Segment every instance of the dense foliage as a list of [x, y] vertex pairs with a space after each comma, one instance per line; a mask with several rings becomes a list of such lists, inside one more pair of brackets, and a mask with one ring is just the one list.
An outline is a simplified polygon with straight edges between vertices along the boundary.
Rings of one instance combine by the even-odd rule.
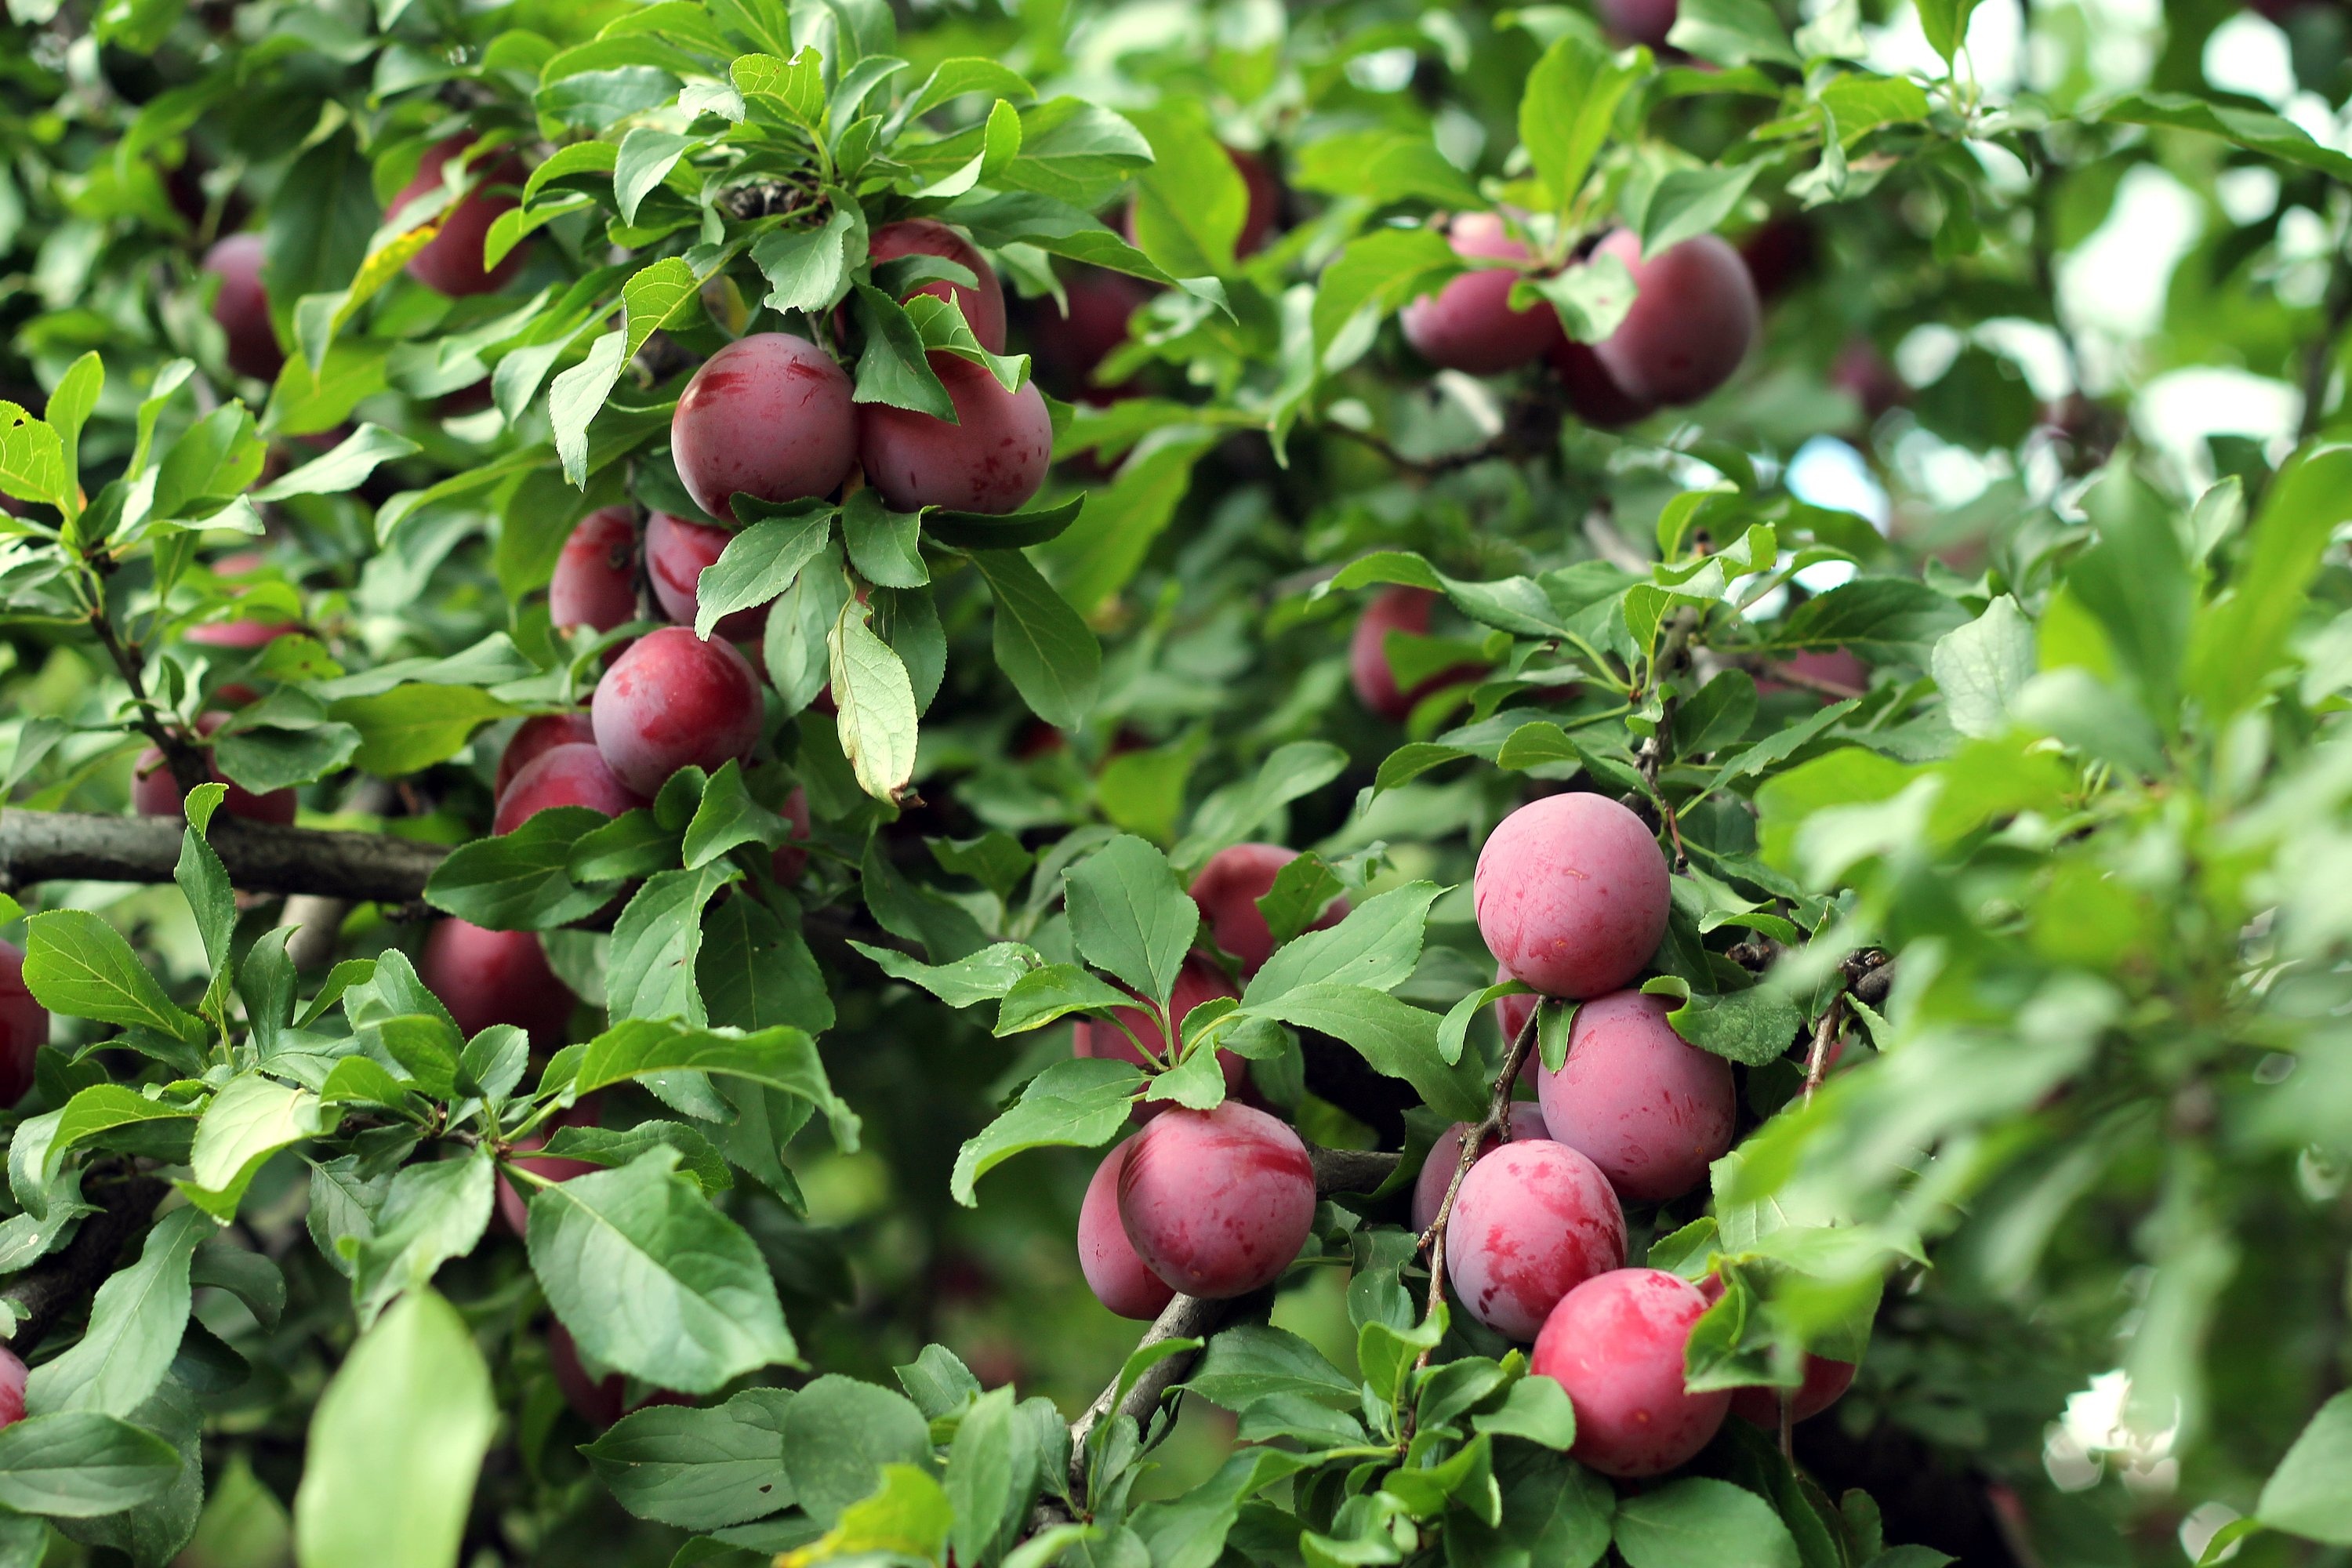
[[1702, 1568], [2342, 1559], [2352, 1545], [2352, 467], [2344, 336], [2352, 314], [2352, 15], [2340, 7], [1737, 0], [1528, 6], [834, 0], [9, 0], [0, 68], [0, 1093], [11, 1100], [0, 1293], [1, 1564], [900, 1563]]

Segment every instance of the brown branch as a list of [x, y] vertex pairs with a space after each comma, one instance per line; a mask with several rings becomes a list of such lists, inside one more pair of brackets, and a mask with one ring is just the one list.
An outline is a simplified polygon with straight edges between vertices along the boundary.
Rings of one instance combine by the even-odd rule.
[[1423, 479], [1433, 478], [1494, 459], [1538, 457], [1557, 447], [1563, 409], [1555, 395], [1522, 396], [1507, 411], [1502, 430], [1477, 447], [1421, 458], [1408, 456], [1379, 434], [1336, 423], [1318, 424], [1318, 430], [1348, 437], [1373, 450], [1395, 467]]
[[[236, 887], [242, 890], [324, 895], [356, 900], [404, 903], [421, 896], [427, 877], [447, 852], [446, 847], [375, 834], [308, 829], [256, 823], [223, 815], [215, 818], [207, 836]], [[17, 888], [58, 879], [158, 883], [171, 880], [180, 851], [184, 824], [178, 819], [12, 810], [0, 812], [0, 887]]]
[[160, 1178], [142, 1175], [121, 1180], [102, 1190], [100, 1211], [83, 1218], [73, 1240], [61, 1251], [13, 1278], [0, 1291], [0, 1299], [14, 1307], [19, 1325], [7, 1344], [17, 1356], [26, 1358], [65, 1316], [85, 1300], [111, 1272], [127, 1241], [147, 1226], [168, 1186]]

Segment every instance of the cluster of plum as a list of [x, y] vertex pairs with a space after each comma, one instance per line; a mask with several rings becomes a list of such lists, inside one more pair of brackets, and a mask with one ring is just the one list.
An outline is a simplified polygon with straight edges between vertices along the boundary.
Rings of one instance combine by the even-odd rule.
[[1627, 425], [1665, 406], [1697, 403], [1728, 380], [1741, 364], [1759, 332], [1762, 309], [1753, 278], [1738, 252], [1715, 234], [1694, 237], [1645, 259], [1637, 236], [1621, 228], [1603, 237], [1590, 253], [1622, 261], [1639, 290], [1630, 310], [1610, 337], [1591, 345], [1569, 339], [1549, 301], [1513, 310], [1508, 297], [1532, 255], [1496, 213], [1470, 213], [1454, 216], [1446, 233], [1453, 249], [1466, 259], [1518, 264], [1481, 268], [1455, 278], [1440, 290], [1407, 304], [1400, 319], [1406, 341], [1423, 359], [1439, 367], [1487, 376], [1547, 359], [1574, 412], [1586, 423], [1605, 427]]
[[[1737, 1092], [1728, 1063], [1685, 1042], [1667, 1022], [1667, 1001], [1631, 988], [1664, 937], [1671, 899], [1669, 868], [1653, 834], [1632, 810], [1595, 794], [1541, 798], [1507, 816], [1482, 848], [1473, 886], [1476, 922], [1506, 980], [1578, 1004], [1562, 1067], [1547, 1070], [1529, 1054], [1522, 1078], [1537, 1097], [1512, 1106], [1503, 1142], [1489, 1142], [1462, 1178], [1445, 1218], [1444, 1267], [1462, 1310], [1510, 1339], [1533, 1342], [1531, 1371], [1559, 1381], [1577, 1410], [1576, 1458], [1613, 1477], [1658, 1475], [1690, 1459], [1732, 1410], [1767, 1426], [1779, 1418], [1774, 1390], [1686, 1392], [1683, 1369], [1689, 1330], [1721, 1289], [1651, 1268], [1628, 1268], [1625, 1203], [1664, 1203], [1694, 1189], [1733, 1141]], [[1142, 1129], [1112, 1149], [1087, 1185], [1076, 1238], [1083, 1272], [1103, 1305], [1129, 1318], [1154, 1318], [1177, 1293], [1229, 1299], [1271, 1285], [1307, 1243], [1316, 1205], [1313, 1167], [1293, 1130], [1246, 1100], [1238, 1060], [1223, 1062], [1233, 1099], [1209, 1112], [1141, 1105]], [[1214, 858], [1192, 889], [1215, 942], [1252, 973], [1270, 954], [1273, 940], [1256, 903], [1293, 851], [1244, 844]], [[1076, 1051], [1162, 1065], [1160, 1026], [1141, 1009], [1077, 1026]], [[1412, 1222], [1424, 1233], [1441, 1217], [1468, 1129], [1456, 1123], [1433, 1147], [1412, 1190]], [[1852, 1364], [1811, 1357], [1790, 1412], [1799, 1420], [1828, 1406], [1853, 1378]], [[1235, 991], [1213, 956], [1194, 953], [1176, 984], [1171, 1016]], [[1496, 1005], [1507, 1040], [1528, 1030], [1538, 995], [1517, 995]]]
[[[681, 395], [671, 432], [675, 462], [696, 503], [711, 516], [733, 520], [730, 499], [738, 492], [777, 502], [834, 494], [857, 467], [890, 507], [906, 511], [930, 505], [990, 513], [1013, 512], [1037, 491], [1051, 458], [1052, 429], [1045, 401], [1032, 383], [1008, 393], [984, 365], [940, 350], [926, 355], [956, 411], [953, 422], [905, 409], [854, 403], [852, 380], [834, 358], [804, 337], [763, 331], [729, 344], [702, 365]], [[494, 153], [478, 168], [470, 193], [437, 216], [437, 233], [405, 265], [410, 277], [442, 294], [463, 298], [499, 288], [522, 263], [526, 250], [519, 246], [493, 267], [484, 266], [485, 242], [496, 218], [518, 205], [509, 191], [524, 175], [512, 153]], [[1007, 319], [1001, 284], [977, 247], [947, 224], [923, 217], [885, 225], [871, 232], [868, 254], [877, 264], [908, 256], [932, 256], [970, 269], [971, 286], [933, 279], [908, 291], [955, 301], [978, 343], [992, 353], [1003, 351]], [[271, 380], [284, 361], [263, 279], [265, 245], [258, 232], [227, 235], [208, 250], [203, 268], [219, 279], [212, 310], [226, 339], [228, 363], [240, 374]], [[473, 146], [471, 135], [445, 140], [426, 151], [415, 178], [393, 201], [394, 213], [443, 186], [446, 164]]]

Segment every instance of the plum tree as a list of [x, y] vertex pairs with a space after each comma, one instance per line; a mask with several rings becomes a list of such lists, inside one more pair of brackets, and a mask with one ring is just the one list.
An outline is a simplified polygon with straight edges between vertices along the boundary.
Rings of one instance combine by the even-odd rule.
[[788, 825], [789, 832], [786, 842], [772, 852], [770, 873], [779, 884], [789, 886], [799, 880], [808, 863], [809, 852], [803, 846], [811, 835], [811, 819], [805, 787], [794, 785], [779, 809]]
[[929, 504], [993, 515], [1017, 511], [1040, 488], [1052, 457], [1053, 435], [1050, 415], [1034, 380], [1008, 393], [985, 366], [942, 352], [932, 352], [927, 359], [947, 391], [958, 416], [953, 424], [919, 412], [877, 404], [861, 405], [857, 416], [857, 453], [867, 479], [893, 510], [910, 512]]
[[1717, 235], [1706, 234], [1683, 241], [1644, 260], [1637, 236], [1621, 228], [1603, 238], [1594, 254], [1616, 257], [1631, 270], [1638, 293], [1629, 311], [1611, 337], [1594, 346], [1593, 354], [1619, 387], [1636, 402], [1673, 405], [1697, 402], [1726, 383], [1738, 368], [1759, 334], [1761, 309], [1752, 278], [1736, 250]]
[[[520, 185], [526, 174], [521, 163], [511, 152], [500, 151], [476, 161], [469, 172], [475, 183], [468, 194], [436, 216], [437, 234], [405, 264], [408, 275], [429, 289], [455, 298], [496, 290], [520, 267], [524, 253], [520, 247], [510, 252], [494, 268], [485, 268], [485, 243], [491, 226], [500, 216], [520, 205], [515, 195], [493, 187]], [[439, 142], [425, 152], [415, 178], [394, 196], [388, 210], [395, 215], [415, 199], [443, 186], [447, 162], [465, 153], [478, 139], [470, 132]]]
[[436, 921], [428, 932], [416, 966], [419, 978], [446, 1006], [462, 1034], [469, 1037], [492, 1025], [510, 1025], [525, 1031], [535, 1052], [548, 1053], [561, 1046], [577, 998], [552, 972], [535, 932], [488, 930], [450, 916]]
[[[1515, 268], [1473, 269], [1451, 279], [1434, 294], [1414, 300], [1402, 311], [1401, 323], [1406, 341], [1423, 358], [1437, 367], [1483, 375], [1495, 374], [1543, 357], [1563, 336], [1558, 314], [1546, 300], [1515, 311], [1507, 303], [1511, 289], [1524, 275]], [[1491, 213], [1465, 213], [1453, 218], [1446, 237], [1455, 253], [1466, 258], [1524, 262], [1529, 258], [1528, 247], [1510, 235], [1501, 216]]]
[[1693, 1188], [1731, 1144], [1737, 1110], [1736, 1088], [1728, 1061], [1685, 1042], [1665, 1019], [1673, 1003], [1666, 997], [1623, 990], [1580, 1005], [1571, 1026], [1567, 1056], [1559, 1072], [1538, 1071], [1538, 1095], [1551, 1137], [1589, 1155], [1625, 1199], [1664, 1202]]
[[1118, 1210], [1126, 1234], [1150, 1271], [1181, 1293], [1215, 1300], [1244, 1295], [1274, 1282], [1296, 1257], [1311, 1233], [1316, 1203], [1314, 1169], [1302, 1142], [1289, 1126], [1267, 1113], [1230, 1100], [1207, 1111], [1173, 1107], [1137, 1133], [1118, 1174]]
[[636, 617], [636, 578], [638, 543], [633, 514], [626, 505], [614, 505], [593, 510], [575, 526], [560, 551], [548, 590], [551, 624], [560, 631], [582, 626], [606, 632]]
[[[31, 995], [23, 976], [24, 950], [0, 941], [0, 1106], [12, 1106], [21, 1100], [33, 1085], [37, 1051], [50, 1040], [50, 1014]], [[21, 1389], [21, 1366], [17, 1377]]]
[[1388, 637], [1393, 631], [1419, 637], [1427, 635], [1438, 595], [1432, 591], [1408, 586], [1391, 586], [1368, 602], [1351, 636], [1349, 647], [1349, 679], [1360, 700], [1370, 712], [1392, 721], [1402, 721], [1423, 697], [1483, 674], [1483, 666], [1465, 664], [1447, 668], [1406, 689], [1400, 688], [1390, 658]]
[[[1106, 1058], [1147, 1066], [1145, 1049], [1160, 1058], [1162, 1066], [1168, 1065], [1167, 1045], [1154, 1015], [1145, 1007], [1114, 1009], [1115, 1016], [1126, 1026], [1080, 1017], [1073, 1027], [1073, 1053], [1079, 1058]], [[1171, 1008], [1179, 1028], [1190, 1010], [1213, 998], [1239, 995], [1222, 969], [1203, 954], [1194, 952], [1183, 963], [1171, 992]], [[1246, 1069], [1242, 1058], [1220, 1050], [1218, 1058], [1229, 1092], [1239, 1089]], [[1149, 1101], [1137, 1105], [1139, 1118], [1154, 1117], [1172, 1102]]]
[[[136, 814], [148, 816], [181, 816], [184, 795], [159, 749], [150, 746], [140, 752], [133, 764], [132, 804]], [[298, 795], [291, 786], [257, 795], [223, 777], [215, 766], [208, 776], [227, 787], [220, 810], [241, 819], [280, 826], [292, 825], [298, 813]], [[229, 720], [230, 713], [215, 710], [201, 714], [197, 725], [198, 734], [209, 736]]]
[[[702, 572], [717, 561], [734, 535], [723, 528], [687, 521], [656, 510], [647, 521], [644, 542], [646, 574], [660, 609], [675, 623], [692, 626], [697, 614], [698, 579]], [[758, 638], [767, 618], [768, 606], [762, 605], [725, 615], [713, 627], [712, 635], [734, 643]]]
[[713, 771], [728, 761], [748, 759], [760, 736], [764, 713], [758, 679], [748, 662], [727, 642], [697, 638], [688, 627], [661, 627], [631, 645], [599, 680], [591, 705], [597, 746], [615, 778], [636, 794], [651, 797], [677, 768], [692, 763]]
[[1532, 1341], [1563, 1296], [1589, 1279], [1624, 1266], [1627, 1237], [1624, 1217], [1608, 1181], [1590, 1159], [1561, 1143], [1541, 1140], [1510, 1142], [1478, 1159], [1464, 1179], [1447, 1225], [1445, 1259], [1449, 1280], [1465, 1309], [1478, 1320], [1514, 1340]]
[[1605, 1475], [1633, 1479], [1662, 1474], [1687, 1461], [1715, 1436], [1725, 1417], [1730, 1396], [1727, 1390], [1691, 1394], [1685, 1384], [1685, 1349], [1692, 1326], [1707, 1308], [1697, 1287], [1672, 1274], [1654, 1268], [1622, 1268], [1585, 1281], [1559, 1300], [1536, 1339], [1528, 1367], [1532, 1374], [1553, 1377], [1570, 1396], [1577, 1422], [1571, 1458]]
[[268, 302], [261, 278], [266, 241], [260, 234], [248, 232], [226, 236], [206, 251], [202, 268], [221, 279], [212, 305], [212, 316], [226, 336], [226, 362], [236, 374], [266, 381], [274, 379], [285, 358], [273, 327]]
[[1678, 15], [1678, 0], [1600, 0], [1596, 9], [1610, 30], [1629, 42], [1645, 45], [1654, 49], [1664, 47]]
[[671, 424], [671, 449], [680, 479], [698, 507], [713, 517], [734, 521], [730, 497], [739, 492], [776, 503], [827, 495], [841, 487], [857, 456], [857, 426], [849, 376], [833, 358], [808, 340], [783, 332], [762, 332], [739, 339], [718, 351], [697, 371], [679, 398]]
[[[1191, 884], [1190, 894], [1199, 907], [1217, 946], [1240, 960], [1243, 976], [1253, 976], [1272, 954], [1276, 943], [1265, 915], [1255, 901], [1269, 892], [1280, 869], [1298, 856], [1298, 851], [1273, 844], [1245, 843], [1227, 847], [1213, 856]], [[1307, 929], [1323, 930], [1338, 923], [1349, 912], [1346, 900], [1337, 900]]]
[[968, 286], [933, 279], [909, 291], [900, 301], [919, 293], [956, 303], [981, 346], [994, 353], [1003, 352], [1006, 331], [1006, 310], [1003, 289], [991, 266], [966, 237], [947, 224], [930, 218], [914, 218], [888, 224], [871, 231], [868, 258], [876, 264], [910, 255], [931, 255], [968, 268], [975, 276], [977, 285]]
[[538, 758], [557, 746], [573, 744], [593, 745], [593, 731], [590, 715], [584, 708], [536, 715], [522, 721], [502, 752], [494, 775], [493, 798], [502, 800], [515, 777]]
[[[1411, 1216], [1414, 1232], [1425, 1232], [1435, 1217], [1460, 1156], [1461, 1143], [1468, 1124], [1458, 1122], [1452, 1124], [1433, 1144], [1417, 1176], [1411, 1201]], [[1507, 1137], [1512, 1142], [1551, 1139], [1538, 1105], [1531, 1100], [1515, 1101], [1508, 1110]], [[1490, 1136], [1480, 1156], [1481, 1160], [1504, 1142]]]
[[595, 743], [569, 742], [549, 747], [518, 771], [497, 799], [492, 832], [500, 836], [511, 832], [541, 811], [558, 806], [583, 806], [614, 817], [646, 803], [646, 798], [629, 789], [613, 772]]
[[1082, 1272], [1097, 1300], [1114, 1314], [1139, 1321], [1155, 1320], [1175, 1294], [1174, 1289], [1143, 1264], [1120, 1219], [1118, 1194], [1121, 1170], [1137, 1133], [1115, 1145], [1091, 1176], [1082, 1203], [1077, 1226], [1077, 1249]]
[[1544, 797], [1515, 811], [1490, 834], [1479, 856], [1473, 881], [1476, 922], [1488, 949], [1507, 973], [1546, 994], [1580, 999], [1613, 991], [1636, 976], [1664, 938], [1672, 893], [1666, 859], [1647, 826], [1628, 808], [1597, 794], [1573, 793]]

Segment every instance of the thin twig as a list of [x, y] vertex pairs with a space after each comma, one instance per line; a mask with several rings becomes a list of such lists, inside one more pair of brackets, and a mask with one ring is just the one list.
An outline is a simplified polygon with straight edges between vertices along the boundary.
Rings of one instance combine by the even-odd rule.
[[1845, 992], [1842, 989], [1823, 1012], [1815, 1027], [1808, 1053], [1803, 1091], [1803, 1101], [1810, 1103], [1825, 1075], [1832, 1047], [1842, 1029], [1846, 1005]]
[[170, 768], [183, 796], [208, 780], [209, 771], [200, 750], [179, 730], [168, 723], [147, 692], [140, 662], [134, 651], [122, 643], [110, 621], [101, 597], [89, 612], [91, 628], [127, 685], [140, 716], [139, 726], [152, 741]]
[[[1425, 1304], [1424, 1321], [1437, 1311], [1443, 1301], [1444, 1279], [1444, 1243], [1451, 1215], [1464, 1181], [1479, 1156], [1487, 1137], [1499, 1135], [1507, 1123], [1513, 1087], [1527, 1056], [1538, 1037], [1541, 1010], [1539, 998], [1510, 1045], [1490, 1097], [1486, 1114], [1475, 1127], [1465, 1129], [1456, 1165], [1433, 1221], [1418, 1239], [1415, 1249], [1426, 1252], [1430, 1280]], [[1416, 1359], [1416, 1371], [1426, 1367], [1432, 1352], [1425, 1348]]]

